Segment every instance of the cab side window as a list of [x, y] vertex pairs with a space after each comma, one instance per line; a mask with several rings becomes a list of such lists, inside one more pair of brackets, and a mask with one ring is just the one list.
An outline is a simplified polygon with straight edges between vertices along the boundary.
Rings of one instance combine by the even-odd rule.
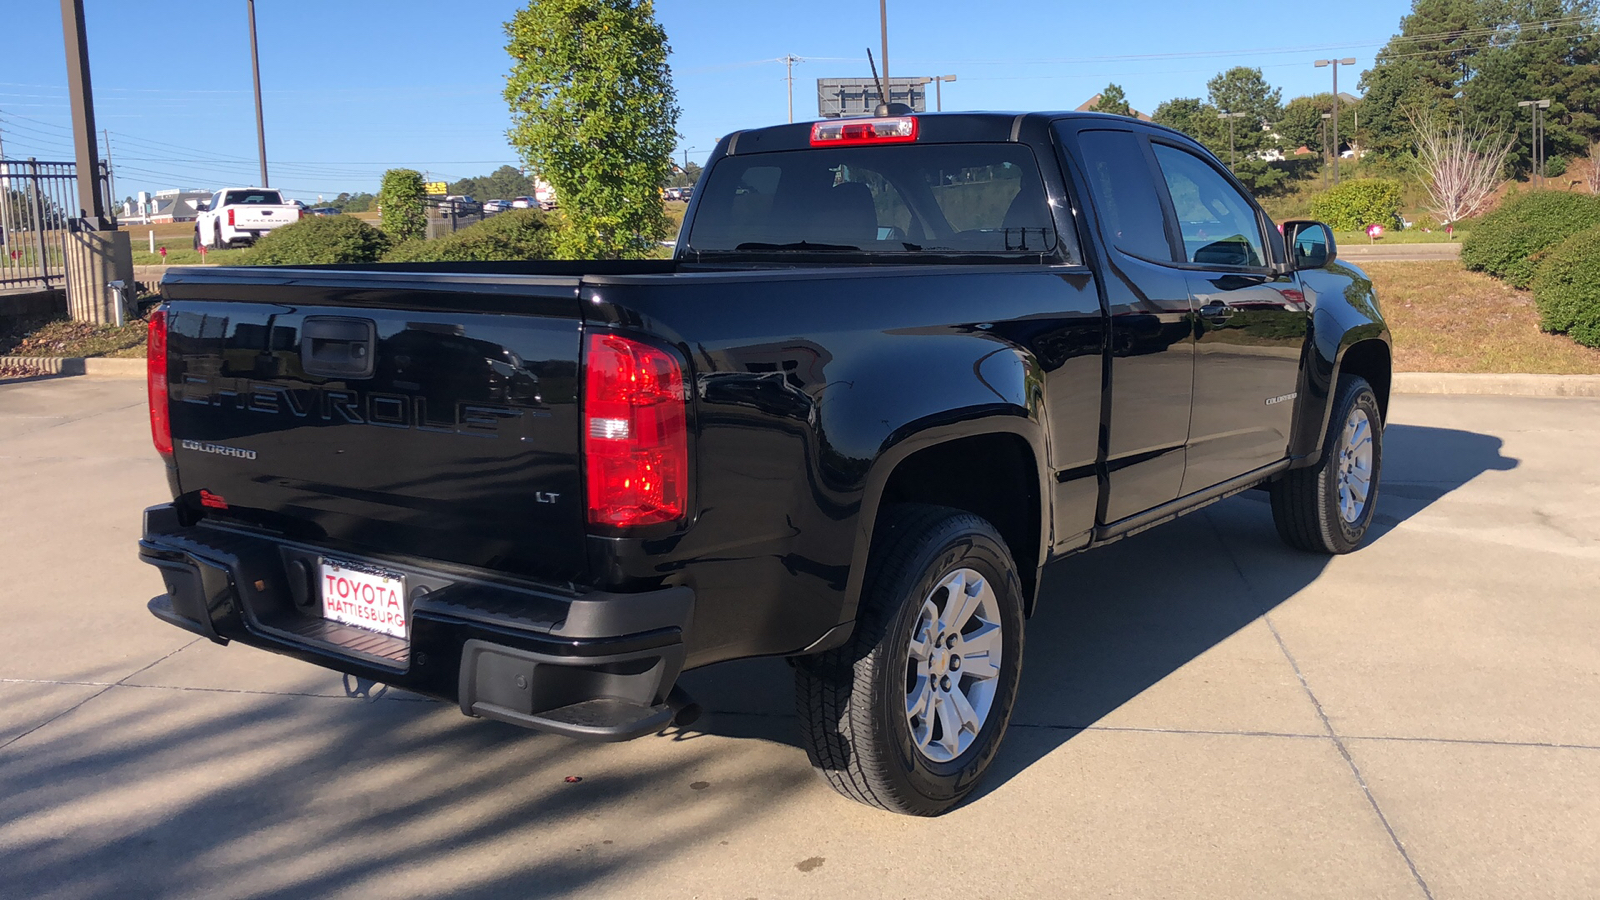
[[1264, 240], [1255, 209], [1225, 178], [1202, 159], [1186, 151], [1153, 142], [1153, 148], [1169, 192], [1184, 246], [1186, 261], [1198, 264], [1258, 268], [1265, 264]]
[[1083, 131], [1077, 140], [1085, 158], [1086, 176], [1107, 240], [1124, 253], [1150, 261], [1171, 263], [1173, 250], [1168, 242], [1163, 210], [1140, 138], [1130, 131]]

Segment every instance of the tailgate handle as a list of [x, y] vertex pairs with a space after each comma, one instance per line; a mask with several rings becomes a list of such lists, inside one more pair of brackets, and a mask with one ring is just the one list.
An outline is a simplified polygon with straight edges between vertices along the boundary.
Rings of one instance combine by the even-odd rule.
[[309, 375], [340, 378], [369, 378], [374, 374], [376, 333], [375, 321], [367, 319], [327, 316], [314, 316], [303, 319], [300, 348], [302, 370]]

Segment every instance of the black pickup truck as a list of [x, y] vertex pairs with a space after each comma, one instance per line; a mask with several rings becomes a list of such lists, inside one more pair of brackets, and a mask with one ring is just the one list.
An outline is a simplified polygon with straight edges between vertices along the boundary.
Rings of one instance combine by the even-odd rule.
[[1253, 486], [1267, 489], [1282, 538], [1310, 553], [1347, 553], [1361, 542], [1374, 512], [1390, 378], [1391, 342], [1366, 276], [1337, 259], [1332, 234], [1318, 222], [1273, 223], [1217, 159], [1182, 134], [1127, 118], [1076, 113], [977, 113], [846, 119], [741, 131], [718, 143], [670, 260], [172, 269], [150, 324], [150, 419], [175, 500], [146, 510], [140, 552], [166, 582], [150, 612], [179, 627], [457, 703], [464, 713], [567, 735], [613, 741], [661, 731], [694, 709], [675, 684], [683, 670], [740, 658], [781, 655], [794, 661], [801, 726], [813, 765], [841, 794], [894, 811], [932, 816], [962, 801], [994, 758], [1017, 696], [1027, 620], [1047, 562], [1119, 539]]

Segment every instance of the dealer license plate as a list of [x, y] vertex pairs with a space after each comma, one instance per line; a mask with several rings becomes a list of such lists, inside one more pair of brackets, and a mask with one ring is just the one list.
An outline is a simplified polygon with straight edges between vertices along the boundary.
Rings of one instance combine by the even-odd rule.
[[373, 569], [356, 568], [325, 560], [319, 567], [319, 589], [324, 619], [404, 639], [408, 634], [405, 581], [402, 575]]

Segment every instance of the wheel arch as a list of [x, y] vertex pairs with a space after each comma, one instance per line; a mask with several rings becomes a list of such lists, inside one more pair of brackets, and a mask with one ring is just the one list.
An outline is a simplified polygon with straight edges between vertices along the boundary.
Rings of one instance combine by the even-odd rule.
[[874, 536], [888, 504], [917, 503], [951, 507], [978, 515], [995, 526], [1011, 550], [1023, 588], [1025, 614], [1031, 615], [1036, 603], [1040, 570], [1046, 557], [1048, 513], [1043, 430], [1032, 420], [1015, 414], [928, 428], [906, 437], [881, 454], [870, 471], [858, 521], [844, 620], [854, 619]]

